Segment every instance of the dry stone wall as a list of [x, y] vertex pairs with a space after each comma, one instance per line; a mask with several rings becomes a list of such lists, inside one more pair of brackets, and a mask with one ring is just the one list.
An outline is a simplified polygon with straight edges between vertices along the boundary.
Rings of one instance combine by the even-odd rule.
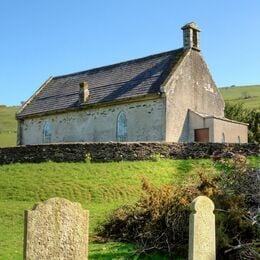
[[215, 157], [220, 156], [228, 156], [233, 153], [239, 153], [245, 155], [259, 155], [259, 144], [231, 144], [209, 143], [164, 143], [158, 142], [148, 143], [122, 143], [110, 142], [108, 143], [66, 143], [43, 145], [32, 145], [4, 148], [0, 148], [0, 165], [14, 163], [20, 163], [29, 162], [36, 163], [49, 161], [62, 162], [81, 162], [86, 160], [90, 160], [94, 162], [103, 162], [129, 160], [129, 161], [140, 160], [148, 160], [160, 158], [181, 159], [198, 158], [210, 158], [213, 154]]

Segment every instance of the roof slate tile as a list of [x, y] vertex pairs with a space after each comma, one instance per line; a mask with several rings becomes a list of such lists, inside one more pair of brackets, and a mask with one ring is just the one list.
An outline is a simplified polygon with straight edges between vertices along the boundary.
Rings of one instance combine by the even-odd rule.
[[88, 82], [90, 97], [86, 103], [86, 105], [115, 101], [131, 97], [143, 96], [160, 92], [160, 87], [172, 68], [178, 61], [184, 52], [183, 48], [158, 54], [138, 59], [98, 68], [80, 72], [52, 78], [44, 88], [36, 95], [32, 99], [17, 115], [18, 119], [28, 116], [47, 112], [79, 107], [79, 84], [84, 81]]

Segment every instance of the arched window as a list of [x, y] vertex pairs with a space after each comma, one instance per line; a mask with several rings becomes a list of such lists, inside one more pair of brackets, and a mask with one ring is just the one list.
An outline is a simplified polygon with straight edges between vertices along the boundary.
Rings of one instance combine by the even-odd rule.
[[224, 143], [225, 143], [225, 135], [226, 134], [222, 133], [222, 138], [221, 142]]
[[237, 141], [239, 145], [241, 143], [241, 139], [239, 135], [238, 137], [238, 140]]
[[44, 125], [43, 130], [43, 143], [49, 143], [51, 142], [52, 132], [52, 127], [50, 122], [46, 122]]
[[117, 121], [117, 141], [127, 141], [127, 121], [125, 113], [122, 111], [121, 111], [118, 116]]

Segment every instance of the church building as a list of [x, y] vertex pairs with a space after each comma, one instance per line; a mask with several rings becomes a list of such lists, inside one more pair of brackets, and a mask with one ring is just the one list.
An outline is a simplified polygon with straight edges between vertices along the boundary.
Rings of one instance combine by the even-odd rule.
[[50, 77], [21, 108], [16, 115], [18, 122], [18, 136], [17, 145], [69, 142], [107, 142], [111, 141], [118, 142], [152, 141], [171, 142], [206, 142], [247, 143], [247, 124], [230, 120], [224, 117], [224, 101], [209, 71], [200, 51], [200, 28], [193, 22], [182, 27], [183, 33], [183, 47], [181, 48], [128, 61], [61, 76]]

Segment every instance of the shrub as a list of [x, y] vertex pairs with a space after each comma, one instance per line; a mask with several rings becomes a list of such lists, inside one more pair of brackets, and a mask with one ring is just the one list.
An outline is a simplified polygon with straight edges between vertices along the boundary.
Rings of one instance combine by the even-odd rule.
[[230, 119], [242, 122], [247, 123], [249, 124], [248, 129], [248, 138], [249, 142], [254, 142], [259, 143], [260, 141], [260, 132], [259, 128], [260, 116], [260, 112], [255, 109], [250, 109], [244, 108], [244, 107], [243, 103], [239, 102], [234, 104], [230, 103], [226, 103], [225, 108], [225, 117], [229, 118]]
[[[108, 239], [136, 243], [138, 248], [137, 253], [141, 254], [156, 250], [167, 252], [171, 258], [175, 254], [181, 255], [187, 258], [188, 246], [188, 225], [190, 212], [189, 207], [192, 200], [199, 195], [203, 194], [208, 196], [214, 201], [216, 209], [215, 211], [216, 219], [217, 249], [218, 259], [224, 259], [231, 255], [233, 259], [255, 259], [259, 253], [257, 250], [257, 239], [259, 236], [259, 219], [257, 219], [257, 209], [259, 205], [258, 189], [260, 181], [257, 170], [249, 168], [244, 157], [236, 155], [231, 159], [223, 160], [219, 166], [223, 169], [218, 176], [211, 177], [207, 176], [203, 173], [199, 173], [200, 181], [196, 183], [195, 181], [189, 180], [182, 187], [175, 185], [166, 185], [159, 188], [155, 187], [146, 179], [142, 180], [144, 193], [143, 197], [135, 204], [131, 206], [124, 206], [116, 210], [107, 223], [103, 225], [99, 232], [100, 235]], [[242, 258], [246, 255], [249, 258]]]

